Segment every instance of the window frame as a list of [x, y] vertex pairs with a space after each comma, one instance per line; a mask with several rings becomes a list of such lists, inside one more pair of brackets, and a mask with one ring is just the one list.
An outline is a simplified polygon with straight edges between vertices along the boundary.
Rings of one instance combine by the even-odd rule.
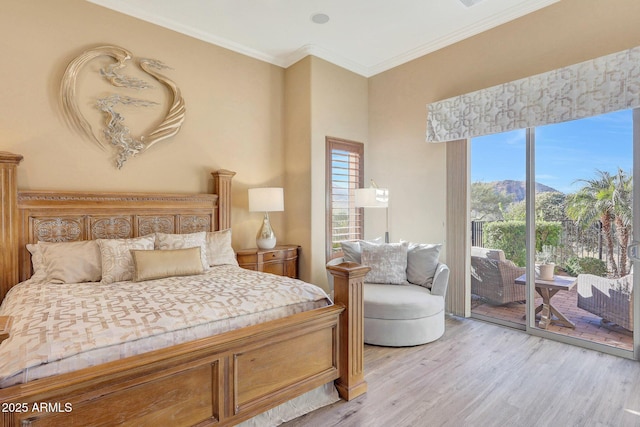
[[[364, 235], [364, 208], [355, 208], [355, 199], [354, 190], [357, 188], [362, 188], [364, 184], [364, 143], [327, 136], [326, 139], [325, 180], [326, 208], [326, 228], [325, 235], [326, 257], [327, 261], [344, 255], [341, 250], [334, 250], [333, 245], [338, 240], [334, 240], [335, 229], [334, 224], [334, 209], [338, 209], [334, 206], [334, 151], [342, 151], [348, 153], [349, 156], [354, 156], [357, 163], [355, 169], [348, 165], [349, 177], [347, 181], [349, 184], [347, 198], [349, 224], [348, 222], [347, 238], [342, 240], [356, 240], [363, 239]], [[351, 174], [353, 171], [356, 176], [352, 178]]]

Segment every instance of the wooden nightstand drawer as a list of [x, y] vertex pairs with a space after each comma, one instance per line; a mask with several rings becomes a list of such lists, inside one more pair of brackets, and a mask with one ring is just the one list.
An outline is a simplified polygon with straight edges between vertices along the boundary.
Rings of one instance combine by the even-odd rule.
[[240, 267], [252, 270], [260, 271], [294, 278], [298, 278], [298, 272], [297, 263], [299, 246], [295, 245], [281, 245], [271, 249], [264, 250], [254, 248], [237, 251], [237, 259]]
[[245, 250], [236, 253], [238, 264], [239, 262], [240, 267], [254, 270], [257, 268], [249, 268], [253, 265], [255, 267], [257, 264], [257, 258], [256, 254], [248, 253], [244, 253], [247, 251]]
[[284, 260], [288, 251], [284, 250], [272, 250], [272, 251], [260, 253], [258, 255], [259, 259], [261, 258], [263, 262]]
[[284, 265], [283, 263], [270, 263], [264, 265], [261, 271], [278, 275], [283, 276], [285, 276], [285, 272]]

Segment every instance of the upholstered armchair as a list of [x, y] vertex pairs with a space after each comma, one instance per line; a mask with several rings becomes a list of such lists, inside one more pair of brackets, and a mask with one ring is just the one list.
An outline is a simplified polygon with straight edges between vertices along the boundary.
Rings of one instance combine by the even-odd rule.
[[512, 302], [526, 301], [526, 290], [525, 286], [515, 283], [515, 279], [525, 273], [525, 268], [516, 266], [512, 261], [506, 259], [502, 250], [489, 249], [477, 247], [472, 247], [471, 256], [471, 290], [472, 294], [482, 298], [492, 304], [500, 305]]
[[[441, 245], [411, 244], [406, 255], [404, 264], [401, 268], [405, 273], [402, 280], [393, 284], [384, 280], [376, 280], [375, 275], [367, 274], [364, 285], [364, 342], [368, 344], [397, 347], [419, 345], [431, 342], [441, 337], [445, 331], [445, 298], [448, 286], [449, 270], [447, 265], [438, 261]], [[344, 261], [356, 262], [372, 267], [372, 271], [376, 270], [376, 265], [366, 258], [367, 252], [366, 247], [361, 259], [361, 246], [367, 244], [359, 242], [346, 242], [342, 245], [346, 256], [332, 260], [326, 265], [337, 265]], [[388, 271], [386, 264], [379, 268], [380, 272]], [[329, 273], [329, 284], [332, 288], [332, 278]], [[384, 244], [390, 247], [397, 244]], [[348, 244], [353, 245], [351, 251]]]
[[633, 273], [618, 279], [610, 279], [589, 274], [579, 274], [577, 278], [578, 307], [600, 317], [606, 322], [614, 323], [629, 331], [633, 331]]

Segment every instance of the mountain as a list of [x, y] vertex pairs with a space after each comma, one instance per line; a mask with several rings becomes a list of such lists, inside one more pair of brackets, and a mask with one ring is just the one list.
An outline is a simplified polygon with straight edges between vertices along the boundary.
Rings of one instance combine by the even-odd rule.
[[[513, 195], [515, 202], [519, 201], [524, 200], [525, 196], [525, 181], [505, 180], [501, 181], [490, 182], [498, 192], [503, 192], [509, 195]], [[540, 183], [535, 183], [535, 189], [536, 193], [551, 192], [560, 192], [553, 188]]]

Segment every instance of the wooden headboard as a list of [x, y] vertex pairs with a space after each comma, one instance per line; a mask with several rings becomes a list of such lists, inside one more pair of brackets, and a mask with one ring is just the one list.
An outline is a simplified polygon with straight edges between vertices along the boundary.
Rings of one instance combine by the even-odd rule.
[[21, 191], [17, 189], [16, 172], [22, 156], [0, 151], [0, 189], [1, 193], [0, 222], [0, 302], [12, 286], [31, 277], [31, 259], [25, 245], [39, 241], [64, 242], [105, 238], [132, 238], [156, 232], [173, 233], [187, 233], [228, 229], [231, 225], [231, 182], [235, 173], [227, 170], [212, 172], [214, 183], [214, 194], [119, 193], [111, 192]]

